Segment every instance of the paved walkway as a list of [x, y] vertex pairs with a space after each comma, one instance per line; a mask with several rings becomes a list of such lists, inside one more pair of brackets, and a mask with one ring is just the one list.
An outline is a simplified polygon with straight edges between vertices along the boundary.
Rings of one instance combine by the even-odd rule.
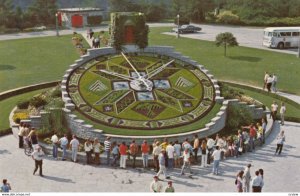
[[[54, 192], [103, 192], [107, 191], [114, 192], [148, 192], [150, 183], [155, 172], [151, 171], [144, 172], [142, 169], [129, 169], [125, 170], [109, 168], [105, 166], [91, 166], [70, 162], [57, 161], [49, 157], [44, 161], [44, 178], [32, 175], [34, 163], [31, 158], [24, 155], [23, 150], [17, 148], [17, 138], [12, 135], [0, 137], [0, 179], [6, 178], [10, 181], [14, 191], [45, 192], [49, 191]], [[274, 130], [267, 139], [264, 147], [256, 149], [255, 153], [248, 153], [237, 159], [231, 158], [221, 162], [221, 174], [217, 176], [211, 174], [211, 167], [207, 168], [201, 168], [198, 166], [191, 167], [196, 174], [190, 178], [186, 176], [180, 177], [178, 168], [170, 173], [177, 192], [182, 192], [186, 191], [193, 192], [234, 192], [235, 188], [234, 181], [236, 173], [249, 163], [254, 165], [250, 174], [254, 175], [254, 171], [262, 167], [265, 171], [265, 186], [263, 191], [268, 192], [295, 192], [299, 191], [300, 175], [300, 169], [299, 165], [300, 161], [300, 144], [298, 141], [300, 134], [299, 130], [300, 124], [287, 122], [283, 129], [286, 131], [286, 145], [284, 145], [282, 156], [274, 156], [275, 147], [276, 147], [275, 139], [280, 130], [280, 125], [276, 123]], [[163, 182], [165, 186], [167, 182]]]

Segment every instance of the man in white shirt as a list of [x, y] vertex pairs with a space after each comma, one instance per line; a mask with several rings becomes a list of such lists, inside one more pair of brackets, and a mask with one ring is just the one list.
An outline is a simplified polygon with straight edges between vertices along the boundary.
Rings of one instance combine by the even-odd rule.
[[190, 153], [189, 149], [185, 149], [183, 153], [183, 165], [181, 171], [181, 175], [184, 175], [184, 171], [186, 167], [187, 168], [189, 169], [189, 173], [192, 174], [191, 168], [190, 166], [191, 162], [190, 157]]
[[66, 153], [68, 143], [67, 134], [64, 134], [64, 137], [63, 137], [59, 140], [61, 147], [63, 151], [62, 158], [63, 161], [67, 160], [66, 159], [67, 151]]
[[284, 116], [286, 112], [286, 107], [283, 101], [281, 104], [280, 113], [281, 121], [281, 125], [284, 125]]
[[158, 181], [158, 176], [154, 176], [154, 178], [150, 185], [150, 191], [153, 192], [162, 192], [163, 185]]
[[212, 152], [215, 142], [212, 138], [210, 138], [206, 137], [207, 145], [208, 154], [207, 155], [207, 164], [210, 164], [211, 160], [211, 156]]
[[173, 169], [174, 165], [173, 167], [174, 160], [174, 156], [175, 150], [172, 142], [170, 142], [166, 148], [166, 150], [168, 158], [168, 167], [169, 169]]
[[267, 80], [269, 76], [268, 72], [265, 72], [264, 79], [263, 91], [266, 87], [267, 85]]
[[276, 86], [277, 84], [277, 80], [278, 80], [277, 76], [273, 73], [272, 82], [272, 89], [276, 94], [277, 90]]
[[219, 147], [220, 146], [216, 146], [216, 150], [213, 152], [212, 156], [214, 161], [213, 164], [213, 174], [214, 174], [218, 175], [219, 169], [219, 164], [221, 156], [221, 151]]
[[278, 110], [278, 106], [276, 102], [277, 101], [273, 101], [273, 104], [271, 106], [271, 116], [274, 122], [276, 120], [277, 110]]
[[253, 165], [249, 164], [248, 163], [247, 168], [246, 166], [244, 171], [243, 178], [243, 184], [244, 182], [243, 191], [246, 192], [250, 192], [250, 184], [251, 180], [250, 167]]
[[156, 170], [157, 173], [159, 170], [159, 162], [158, 158], [160, 153], [161, 153], [161, 147], [158, 145], [160, 144], [158, 140], [156, 143], [156, 145], [153, 149], [153, 153], [152, 151], [154, 162], [154, 166]]
[[77, 162], [77, 154], [80, 142], [79, 144], [79, 142], [76, 137], [76, 135], [73, 135], [73, 138], [70, 143], [70, 147], [72, 151], [72, 160], [73, 162]]
[[252, 192], [261, 192], [261, 188], [263, 185], [263, 179], [262, 179], [260, 175], [259, 177], [259, 171], [256, 171], [255, 174], [256, 176], [253, 178], [252, 183]]
[[271, 89], [273, 81], [273, 77], [270, 75], [267, 79], [267, 88], [268, 92], [271, 92]]
[[58, 152], [57, 154], [58, 150], [58, 138], [56, 134], [56, 132], [54, 132], [53, 136], [51, 138], [52, 143], [53, 147], [53, 158], [56, 159], [57, 159], [57, 156]]
[[33, 174], [34, 176], [35, 174], [38, 169], [39, 166], [39, 174], [42, 178], [43, 177], [42, 170], [43, 159], [44, 155], [45, 155], [40, 146], [37, 145], [33, 153], [31, 154], [32, 158], [35, 162], [35, 168]]

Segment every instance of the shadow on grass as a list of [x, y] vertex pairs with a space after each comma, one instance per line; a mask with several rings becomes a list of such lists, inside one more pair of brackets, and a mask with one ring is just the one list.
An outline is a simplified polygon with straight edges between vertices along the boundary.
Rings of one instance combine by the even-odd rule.
[[8, 70], [12, 70], [16, 69], [16, 67], [12, 65], [4, 65], [0, 64], [0, 71]]
[[261, 58], [248, 56], [229, 56], [227, 57], [233, 60], [247, 61], [250, 62], [258, 62], [262, 60]]

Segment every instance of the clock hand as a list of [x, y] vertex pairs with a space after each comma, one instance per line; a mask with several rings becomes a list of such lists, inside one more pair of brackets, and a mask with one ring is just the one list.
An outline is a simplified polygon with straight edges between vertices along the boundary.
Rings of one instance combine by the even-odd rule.
[[176, 60], [172, 60], [168, 62], [169, 63], [164, 64], [156, 69], [152, 71], [144, 76], [146, 78], [144, 79], [149, 79], [159, 73], [169, 65], [175, 61]]
[[132, 64], [128, 59], [122, 51], [121, 53], [122, 55], [129, 64], [131, 66], [138, 76], [138, 78], [141, 78], [141, 75], [140, 74]]
[[134, 78], [121, 74], [109, 71], [105, 70], [98, 70], [101, 72], [111, 75], [121, 78], [126, 80], [130, 80], [130, 81], [134, 80]]

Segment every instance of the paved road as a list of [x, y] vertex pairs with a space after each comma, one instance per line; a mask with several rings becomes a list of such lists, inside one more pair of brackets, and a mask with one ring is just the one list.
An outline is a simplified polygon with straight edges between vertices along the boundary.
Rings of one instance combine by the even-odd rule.
[[[104, 192], [108, 191], [113, 192], [148, 192], [150, 183], [154, 174], [153, 170], [144, 172], [140, 169], [135, 170], [131, 169], [125, 170], [108, 168], [104, 166], [95, 167], [71, 162], [64, 162], [54, 160], [50, 157], [44, 161], [44, 178], [32, 175], [34, 161], [29, 157], [25, 156], [22, 150], [17, 148], [17, 138], [12, 135], [0, 137], [0, 179], [7, 178], [11, 183], [14, 191], [45, 192], [49, 191], [54, 192]], [[195, 173], [192, 179], [186, 176], [180, 177], [178, 169], [174, 170], [171, 174], [177, 192], [234, 192], [235, 188], [234, 181], [236, 173], [249, 163], [254, 165], [251, 172], [253, 176], [254, 170], [261, 168], [265, 169], [265, 186], [263, 191], [268, 192], [300, 192], [300, 170], [299, 166], [300, 160], [300, 144], [298, 141], [300, 134], [299, 130], [300, 124], [287, 122], [285, 126], [287, 144], [284, 146], [282, 156], [274, 156], [275, 145], [275, 138], [280, 131], [280, 127], [277, 123], [274, 129], [263, 148], [257, 149], [255, 153], [249, 153], [237, 159], [232, 158], [221, 162], [221, 175], [217, 176], [211, 174], [211, 168], [201, 168], [198, 166], [191, 167]], [[163, 182], [165, 186], [167, 182]]]
[[[228, 26], [218, 25], [199, 25], [193, 24], [196, 26], [198, 26], [202, 28], [201, 32], [189, 34], [182, 34], [179, 36], [190, 38], [203, 40], [214, 41], [218, 33], [230, 32], [236, 37], [238, 42], [240, 46], [244, 46], [246, 47], [262, 49], [266, 50], [292, 54], [297, 54], [297, 49], [282, 50], [272, 49], [267, 48], [263, 46], [262, 47], [263, 35], [263, 28], [245, 27]], [[164, 34], [167, 34], [176, 36], [176, 33], [175, 33], [168, 32]]]

